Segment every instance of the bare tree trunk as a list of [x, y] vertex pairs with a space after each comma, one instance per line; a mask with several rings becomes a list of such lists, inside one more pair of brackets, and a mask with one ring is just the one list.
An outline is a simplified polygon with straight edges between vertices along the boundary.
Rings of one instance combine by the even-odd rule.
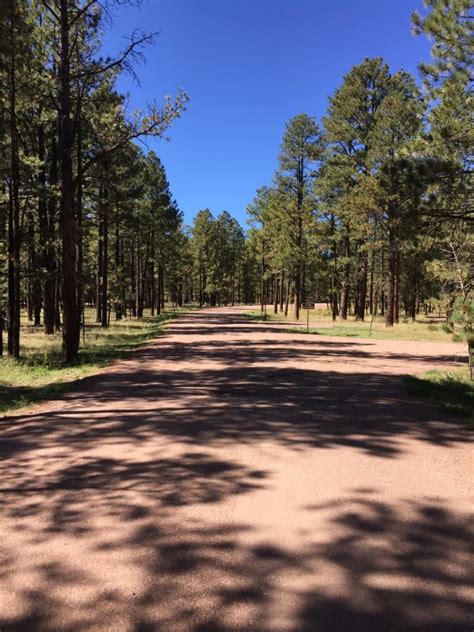
[[275, 273], [274, 278], [275, 289], [274, 294], [274, 313], [277, 314], [278, 312], [279, 296], [280, 292], [279, 279], [277, 275]]
[[[46, 273], [43, 288], [44, 322], [45, 333], [49, 335], [54, 333], [56, 321], [55, 313], [56, 305], [56, 294], [57, 272], [56, 249], [54, 241], [57, 208], [55, 196], [51, 194], [47, 200], [46, 189], [44, 186], [44, 200], [40, 199], [40, 236], [42, 240], [43, 258], [43, 263]], [[58, 181], [56, 130], [56, 123], [54, 123], [52, 128], [51, 149], [49, 160], [50, 166], [49, 170], [48, 183], [50, 188], [55, 186]], [[41, 127], [40, 136], [44, 145], [44, 134]], [[43, 181], [45, 184], [45, 174], [42, 175]]]
[[[135, 246], [133, 238], [130, 242], [130, 252], [131, 256], [130, 263], [130, 285], [132, 289], [132, 295], [135, 291], [136, 285], [136, 267]], [[136, 295], [134, 300], [131, 301], [131, 308], [132, 316], [136, 318], [136, 308], [137, 304], [136, 299]]]
[[136, 265], [136, 284], [135, 288], [136, 304], [136, 312], [137, 318], [141, 318], [143, 315], [143, 306], [141, 294], [141, 284], [142, 266], [140, 250], [140, 242], [141, 241], [137, 240]]
[[157, 284], [158, 282], [157, 289], [157, 315], [161, 314], [162, 303], [161, 298], [162, 294], [161, 281], [162, 283], [161, 276], [161, 265], [158, 265]]
[[161, 300], [161, 307], [164, 311], [165, 305], [165, 296], [164, 275], [164, 271], [162, 265], [160, 268], [160, 280]]
[[380, 312], [383, 317], [385, 314], [385, 298], [386, 300], [385, 291], [385, 256], [385, 252], [382, 247], [381, 256], [381, 295], [380, 300], [381, 310]]
[[84, 291], [83, 268], [83, 228], [82, 205], [82, 190], [83, 184], [82, 180], [83, 176], [82, 171], [82, 129], [81, 120], [79, 114], [77, 125], [77, 141], [76, 145], [77, 155], [77, 178], [76, 201], [77, 242], [77, 331], [80, 332], [81, 315], [84, 313], [83, 298]]
[[55, 331], [58, 332], [61, 330], [61, 272], [59, 268], [56, 276], [55, 283], [55, 291], [54, 295], [55, 299], [55, 308], [54, 312], [55, 324]]
[[395, 313], [395, 302], [396, 282], [395, 278], [396, 274], [395, 270], [396, 266], [396, 258], [395, 245], [392, 234], [390, 232], [389, 239], [389, 243], [388, 282], [387, 309], [385, 323], [387, 327], [391, 327], [394, 325]]
[[291, 274], [288, 275], [287, 287], [286, 296], [285, 310], [284, 312], [286, 318], [288, 315], [291, 290]]
[[29, 257], [28, 288], [28, 302], [27, 306], [28, 312], [28, 320], [33, 321], [35, 327], [40, 326], [41, 308], [41, 294], [41, 285], [37, 272], [40, 266], [36, 248], [36, 234], [34, 222], [33, 211], [31, 210], [28, 214], [28, 253]]
[[203, 278], [204, 273], [203, 270], [203, 266], [201, 262], [199, 264], [199, 306], [203, 308], [203, 293], [204, 289]]
[[410, 314], [412, 322], [415, 322], [416, 318], [417, 308], [417, 301], [418, 289], [417, 276], [418, 262], [415, 257], [415, 262], [413, 272], [414, 272], [413, 276], [412, 293], [410, 304]]
[[101, 323], [103, 318], [102, 307], [102, 288], [103, 266], [103, 220], [102, 185], [100, 185], [99, 190], [98, 226], [97, 265], [96, 288], [96, 322]]
[[61, 226], [62, 248], [62, 281], [63, 331], [63, 359], [67, 363], [77, 360], [79, 341], [79, 321], [77, 313], [77, 291], [76, 248], [77, 232], [73, 188], [73, 166], [72, 162], [73, 142], [73, 133], [71, 117], [70, 78], [70, 57], [68, 0], [60, 0], [60, 19], [61, 41], [59, 74], [60, 84], [59, 96], [60, 114], [59, 120], [61, 191]]
[[9, 222], [8, 245], [8, 353], [17, 359], [20, 354], [20, 249], [21, 245], [20, 236], [20, 204], [19, 200], [20, 174], [17, 121], [16, 78], [16, 42], [15, 38], [16, 26], [16, 3], [11, 0], [10, 5], [11, 12], [10, 19], [10, 40], [11, 48], [10, 52], [9, 83], [10, 150], [10, 159], [11, 175], [9, 191]]
[[101, 315], [101, 325], [103, 328], [107, 328], [109, 322], [108, 315], [108, 247], [109, 238], [108, 215], [109, 210], [108, 205], [108, 192], [106, 187], [104, 187], [103, 192], [102, 224], [103, 228], [102, 234], [103, 238], [102, 272]]
[[375, 255], [373, 247], [371, 253], [370, 277], [369, 300], [369, 312], [371, 316], [374, 314], [374, 285], [375, 263]]
[[363, 252], [359, 256], [358, 285], [357, 290], [356, 317], [356, 321], [364, 321], [365, 319], [366, 296], [367, 292], [367, 284], [368, 262], [367, 253]]
[[284, 291], [285, 287], [284, 283], [285, 279], [284, 275], [284, 271], [282, 269], [281, 273], [280, 286], [280, 312], [283, 312], [284, 306]]
[[400, 254], [397, 246], [395, 257], [395, 264], [394, 295], [394, 319], [395, 323], [399, 323], [400, 299]]
[[155, 315], [156, 291], [155, 265], [155, 248], [154, 233], [152, 233], [151, 240], [152, 238], [151, 257], [150, 271], [151, 283], [151, 296], [150, 300], [151, 306], [151, 316]]
[[348, 315], [349, 303], [350, 279], [350, 240], [347, 234], [344, 239], [344, 253], [345, 259], [343, 271], [342, 287], [341, 298], [341, 306], [340, 313], [342, 320], [347, 320]]
[[301, 272], [298, 266], [297, 268], [294, 280], [294, 312], [296, 320], [299, 320], [300, 315], [301, 293]]

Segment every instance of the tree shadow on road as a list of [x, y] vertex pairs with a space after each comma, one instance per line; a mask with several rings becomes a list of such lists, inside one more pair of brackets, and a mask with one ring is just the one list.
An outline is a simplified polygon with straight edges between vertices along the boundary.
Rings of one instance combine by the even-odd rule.
[[[1, 629], [7, 632], [99, 630], [109, 629], [129, 631], [218, 632], [315, 632], [321, 630], [332, 632], [380, 632], [468, 632], [472, 603], [469, 598], [472, 540], [469, 517], [449, 511], [433, 498], [418, 503], [408, 502], [393, 506], [357, 491], [330, 507], [307, 507], [309, 513], [326, 512], [333, 536], [326, 542], [308, 541], [302, 546], [286, 547], [262, 540], [252, 540], [252, 529], [243, 524], [211, 525], [195, 521], [177, 521], [171, 509], [148, 497], [132, 504], [125, 491], [105, 492], [87, 490], [84, 496], [64, 492], [42, 506], [42, 518], [54, 515], [54, 508], [69, 512], [68, 518], [56, 518], [53, 532], [39, 521], [34, 526], [26, 517], [16, 526], [27, 531], [31, 553], [25, 558], [2, 542], [0, 578], [17, 598], [18, 606], [9, 616], [0, 616]], [[63, 555], [43, 556], [54, 537], [68, 544]], [[90, 524], [90, 509], [110, 524], [110, 534]], [[80, 562], [70, 556], [71, 535], [83, 556]], [[89, 526], [81, 532], [73, 528], [87, 519]]]
[[12, 457], [16, 451], [19, 455], [43, 442], [82, 449], [97, 442], [125, 439], [130, 442], [142, 442], [153, 436], [161, 436], [185, 444], [204, 448], [233, 442], [250, 443], [266, 439], [298, 449], [306, 447], [330, 448], [348, 446], [377, 457], [394, 458], [403, 452], [403, 439], [407, 437], [447, 447], [471, 440], [472, 434], [466, 429], [446, 422], [442, 415], [429, 406], [409, 397], [400, 383], [398, 376], [370, 373], [345, 373], [287, 368], [280, 369], [249, 364], [243, 367], [201, 368], [197, 363], [195, 370], [170, 370], [162, 374], [148, 370], [121, 371], [82, 381], [80, 391], [70, 396], [71, 404], [58, 410], [25, 418], [9, 418], [9, 431], [0, 437], [0, 453]]
[[[225, 515], [228, 504], [274, 486], [272, 472], [239, 461], [239, 446], [269, 443], [300, 451], [347, 447], [370, 456], [374, 463], [403, 456], [406, 438], [449, 449], [470, 439], [468, 432], [447, 422], [431, 408], [407, 396], [397, 375], [316, 370], [303, 364], [316, 355], [338, 354], [341, 358], [364, 352], [350, 343], [328, 343], [316, 349], [270, 339], [262, 344], [215, 344], [204, 339], [187, 346], [165, 341], [143, 351], [114, 372], [83, 380], [60, 409], [9, 419], [0, 438], [0, 629], [4, 632], [48, 631], [187, 632], [385, 632], [467, 632], [469, 628], [469, 557], [472, 540], [469, 517], [435, 499], [388, 502], [374, 489], [349, 489], [344, 496], [328, 504], [309, 504], [299, 510], [312, 527], [289, 544], [273, 541], [251, 519], [235, 524]], [[287, 358], [301, 361], [301, 367], [283, 366]], [[154, 359], [166, 359], [158, 371]]]

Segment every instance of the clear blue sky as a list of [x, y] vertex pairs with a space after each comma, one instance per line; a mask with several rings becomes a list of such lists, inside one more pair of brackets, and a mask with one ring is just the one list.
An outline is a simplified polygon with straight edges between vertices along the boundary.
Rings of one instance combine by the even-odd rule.
[[430, 55], [426, 39], [412, 37], [410, 16], [415, 9], [422, 10], [422, 0], [143, 0], [141, 7], [123, 6], [117, 9], [113, 24], [106, 34], [104, 44], [107, 51], [119, 50], [124, 44], [124, 36], [135, 28], [161, 32], [154, 45], [146, 49], [147, 63], [137, 67], [140, 85], [128, 76], [119, 79], [119, 90], [130, 94], [130, 106], [139, 107], [183, 87], [190, 97], [188, 109], [172, 128], [169, 142], [152, 139], [147, 143], [161, 158], [165, 166], [173, 193], [189, 224], [198, 209], [208, 207], [215, 215], [226, 208], [245, 226], [245, 209], [258, 187], [271, 181], [285, 122], [294, 115], [305, 112], [320, 119], [326, 110], [328, 98], [341, 83], [343, 75], [366, 57], [383, 56], [393, 71], [402, 68], [417, 73], [417, 63]]

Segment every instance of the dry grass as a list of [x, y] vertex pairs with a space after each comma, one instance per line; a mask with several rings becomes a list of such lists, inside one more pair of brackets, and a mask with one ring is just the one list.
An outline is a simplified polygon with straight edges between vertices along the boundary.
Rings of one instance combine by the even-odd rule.
[[[309, 327], [309, 334], [315, 334], [331, 336], [383, 339], [441, 342], [453, 342], [453, 335], [444, 331], [442, 319], [421, 317], [414, 322], [407, 319], [402, 320], [392, 328], [386, 327], [383, 317], [374, 317], [372, 324], [370, 318], [364, 322], [356, 322], [352, 316], [345, 321], [340, 319], [332, 321], [330, 310], [325, 308], [310, 310]], [[289, 314], [287, 318], [282, 314], [273, 314], [272, 308], [268, 307], [266, 319], [275, 322], [289, 324], [289, 331], [294, 332], [306, 333], [306, 310], [302, 311], [299, 323], [295, 320], [293, 314]], [[260, 310], [255, 310], [247, 313], [249, 317], [257, 319], [265, 319]]]
[[17, 360], [6, 357], [0, 359], [0, 412], [4, 412], [55, 396], [70, 389], [73, 382], [95, 372], [140, 346], [148, 339], [155, 336], [161, 331], [163, 324], [185, 310], [169, 309], [159, 316], [151, 317], [148, 313], [141, 319], [125, 319], [121, 321], [111, 320], [110, 327], [106, 329], [95, 323], [95, 312], [91, 309], [86, 309], [86, 328], [81, 337], [81, 345], [78, 364], [71, 366], [63, 366], [61, 359], [61, 334], [47, 335], [43, 333], [42, 329], [33, 327], [26, 319], [26, 315], [22, 315], [21, 344], [21, 358]]
[[409, 392], [416, 396], [429, 401], [452, 416], [457, 418], [474, 428], [474, 382], [470, 380], [469, 368], [465, 366], [454, 369], [446, 370], [435, 370], [416, 376], [405, 376], [403, 380]]

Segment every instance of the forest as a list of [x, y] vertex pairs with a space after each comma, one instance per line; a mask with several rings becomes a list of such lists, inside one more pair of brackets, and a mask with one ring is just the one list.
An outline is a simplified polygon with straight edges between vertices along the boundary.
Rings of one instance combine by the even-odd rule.
[[[150, 105], [147, 111], [131, 111], [127, 98], [116, 90], [119, 73], [132, 72], [156, 34], [135, 32], [117, 57], [102, 57], [101, 40], [105, 22], [110, 18], [107, 5], [94, 0], [1, 0], [0, 28], [0, 353], [20, 358], [23, 310], [28, 321], [48, 335], [61, 331], [63, 363], [77, 362], [85, 307], [94, 308], [97, 322], [106, 329], [113, 320], [159, 314], [165, 304], [210, 306], [259, 303], [299, 317], [303, 300], [327, 301], [334, 321], [383, 316], [387, 327], [432, 311], [445, 315], [448, 330], [457, 324], [471, 336], [473, 315], [472, 153], [474, 144], [472, 94], [473, 37], [471, 0], [428, 0], [426, 15], [413, 14], [413, 34], [428, 37], [432, 43], [432, 62], [420, 64], [420, 76], [389, 68], [382, 58], [364, 59], [342, 77], [321, 121], [303, 112], [285, 123], [274, 180], [259, 188], [247, 209], [249, 226], [242, 226], [226, 211], [198, 210], [191, 226], [186, 226], [159, 157], [138, 142], [149, 137], [162, 138], [185, 112], [188, 98], [184, 91]], [[301, 103], [301, 111], [311, 111], [311, 103]]]

